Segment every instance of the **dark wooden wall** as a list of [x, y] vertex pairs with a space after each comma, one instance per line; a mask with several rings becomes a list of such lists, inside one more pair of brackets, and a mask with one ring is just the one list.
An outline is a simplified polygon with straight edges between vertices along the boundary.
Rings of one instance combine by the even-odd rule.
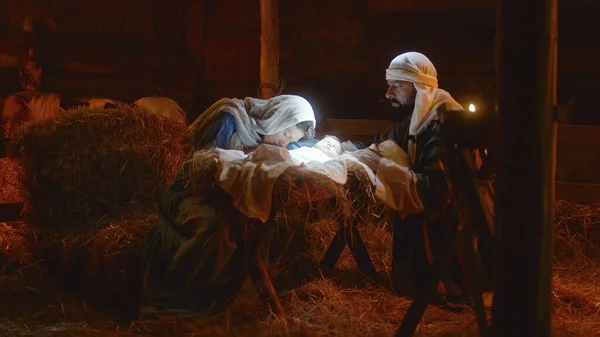
[[[43, 22], [54, 22], [58, 34], [41, 37], [37, 49], [44, 60], [44, 91], [57, 92], [65, 96], [106, 96], [127, 101], [161, 92], [175, 99], [188, 109], [192, 118], [217, 99], [227, 96], [255, 96], [259, 83], [260, 33], [259, 0], [157, 0], [147, 1], [5, 0], [0, 9], [0, 96], [19, 90], [15, 56], [24, 51], [24, 41], [17, 33], [25, 16], [35, 16]], [[385, 70], [393, 56], [408, 50], [421, 51], [430, 57], [438, 69], [440, 86], [465, 103], [473, 97], [493, 101], [496, 88], [494, 69], [495, 20], [494, 1], [476, 0], [436, 1], [430, 0], [385, 1], [381, 0], [281, 0], [280, 4], [281, 76], [287, 83], [285, 92], [301, 94], [307, 97], [321, 116], [329, 118], [382, 118], [382, 99], [386, 89]], [[564, 103], [576, 96], [571, 122], [581, 124], [600, 124], [600, 116], [593, 98], [600, 90], [600, 0], [566, 0], [561, 3], [559, 22], [559, 102]]]

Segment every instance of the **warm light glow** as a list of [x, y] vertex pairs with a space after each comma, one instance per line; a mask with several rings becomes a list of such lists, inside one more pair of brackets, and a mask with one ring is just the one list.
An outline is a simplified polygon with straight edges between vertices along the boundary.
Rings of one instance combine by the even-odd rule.
[[469, 104], [468, 110], [471, 112], [475, 112], [476, 110], [476, 108], [474, 104]]

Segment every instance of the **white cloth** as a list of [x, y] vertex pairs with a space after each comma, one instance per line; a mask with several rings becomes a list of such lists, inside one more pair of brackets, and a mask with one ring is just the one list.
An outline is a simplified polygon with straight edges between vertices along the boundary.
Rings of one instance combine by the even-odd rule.
[[304, 121], [310, 121], [315, 129], [316, 121], [313, 109], [309, 102], [300, 96], [292, 95], [280, 95], [267, 100], [248, 97], [242, 100], [235, 98], [224, 98], [216, 102], [201, 114], [192, 124], [189, 129], [195, 142], [218, 114], [222, 111], [229, 113], [235, 117], [236, 131], [227, 145], [228, 149], [241, 150], [258, 146], [261, 140], [260, 134], [265, 135], [272, 135]]
[[[181, 107], [175, 101], [170, 98], [166, 97], [144, 97], [135, 101], [133, 104], [138, 107], [144, 109], [153, 114], [165, 117], [177, 122], [181, 123], [186, 124], [185, 113]], [[114, 103], [109, 101], [108, 101], [108, 103]]]
[[408, 155], [394, 140], [388, 139], [376, 145], [376, 151], [384, 157], [393, 161], [397, 164], [403, 167], [412, 168], [412, 163]]
[[321, 151], [315, 148], [309, 147], [301, 147], [301, 148], [290, 150], [288, 151], [290, 155], [291, 159], [295, 165], [301, 165], [302, 163], [307, 164], [311, 162], [316, 161], [322, 163], [332, 160], [333, 159]]
[[[216, 175], [216, 179], [219, 184], [232, 198], [235, 207], [248, 217], [258, 219], [265, 223], [268, 219], [270, 214], [273, 188], [279, 176], [292, 166], [297, 166], [304, 164], [307, 170], [321, 174], [341, 185], [345, 184], [347, 179], [347, 170], [346, 161], [357, 161], [350, 156], [332, 159], [322, 162], [318, 159], [307, 161], [310, 157], [305, 154], [313, 151], [300, 151], [294, 150], [290, 151], [273, 145], [261, 144], [250, 155], [246, 155], [241, 151], [219, 149], [222, 165]], [[374, 183], [375, 178], [371, 171], [370, 177]], [[309, 148], [301, 148], [305, 149], [318, 150]]]
[[273, 189], [278, 177], [288, 168], [293, 165], [290, 161], [276, 162], [255, 162], [251, 160], [245, 159], [243, 160], [224, 161], [220, 169], [217, 173], [217, 180], [220, 186], [232, 197], [234, 206], [249, 218], [260, 219], [263, 223], [268, 220], [270, 212]]
[[413, 83], [416, 90], [415, 106], [411, 119], [409, 130], [410, 135], [417, 135], [423, 132], [430, 122], [439, 118], [438, 110], [441, 105], [445, 105], [450, 109], [462, 109], [462, 106], [453, 99], [450, 94], [443, 90], [438, 88], [437, 71], [431, 61], [423, 54], [416, 52], [408, 52], [395, 57], [391, 62], [386, 72], [386, 80], [391, 81], [408, 81]]
[[399, 212], [402, 217], [408, 214], [423, 212], [423, 206], [416, 193], [417, 185], [414, 173], [390, 160], [382, 157], [377, 170], [377, 175], [366, 165], [350, 154], [345, 154], [333, 159], [322, 157], [312, 150], [320, 151], [315, 149], [306, 147], [290, 151], [273, 145], [261, 144], [253, 153], [246, 155], [241, 151], [219, 149], [222, 165], [216, 176], [217, 182], [232, 198], [235, 207], [248, 217], [258, 219], [265, 223], [269, 218], [272, 200], [272, 192], [278, 177], [290, 167], [304, 164], [307, 170], [321, 174], [338, 184], [343, 185], [347, 180], [347, 164], [352, 163], [359, 164], [366, 172], [375, 188], [375, 198], [389, 207]]
[[409, 169], [399, 165], [387, 158], [380, 159], [380, 162], [377, 171], [377, 178], [378, 184], [375, 191], [375, 198], [389, 207], [397, 211], [402, 218], [410, 214], [421, 213], [425, 209], [418, 195], [416, 175]]

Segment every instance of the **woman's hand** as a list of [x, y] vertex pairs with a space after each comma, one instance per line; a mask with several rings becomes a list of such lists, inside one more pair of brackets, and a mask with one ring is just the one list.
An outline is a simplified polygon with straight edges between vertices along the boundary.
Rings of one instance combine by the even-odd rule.
[[247, 154], [254, 151], [256, 148], [257, 147], [253, 147], [251, 148], [247, 148], [243, 150], [244, 154]]

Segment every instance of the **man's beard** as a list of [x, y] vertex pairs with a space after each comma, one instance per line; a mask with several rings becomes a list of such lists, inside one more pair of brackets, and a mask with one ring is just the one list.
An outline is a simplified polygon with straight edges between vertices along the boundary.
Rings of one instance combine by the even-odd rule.
[[[388, 102], [388, 106], [384, 110], [384, 114], [388, 120], [397, 123], [401, 122], [411, 115], [414, 109], [414, 104], [408, 104], [404, 105], [399, 103], [397, 100], [392, 98]], [[398, 107], [394, 107], [391, 103], [394, 103], [399, 105]]]

